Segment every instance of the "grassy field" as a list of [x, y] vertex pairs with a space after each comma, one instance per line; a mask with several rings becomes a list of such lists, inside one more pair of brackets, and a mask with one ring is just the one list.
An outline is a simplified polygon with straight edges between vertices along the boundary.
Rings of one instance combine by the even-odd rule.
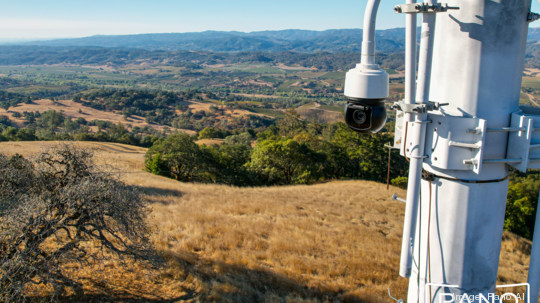
[[249, 108], [249, 112], [252, 114], [266, 115], [267, 116], [279, 118], [284, 118], [285, 116], [283, 112], [278, 110], [262, 108]]
[[32, 73], [38, 75], [45, 75], [49, 74], [54, 75], [71, 75], [84, 76], [95, 79], [106, 79], [129, 80], [137, 79], [134, 76], [121, 74], [116, 74], [106, 69], [100, 69], [100, 67], [84, 67], [76, 66], [78, 67], [66, 66], [29, 66], [27, 67], [23, 66], [0, 66], [0, 73], [5, 74]]
[[[127, 269], [114, 260], [90, 267], [73, 264], [66, 265], [65, 270], [84, 285], [86, 295], [82, 297], [71, 297], [69, 302], [388, 302], [387, 286], [397, 298], [406, 298], [407, 280], [399, 277], [398, 272], [404, 204], [391, 201], [390, 197], [395, 191], [402, 197], [407, 193], [393, 186], [388, 192], [383, 184], [359, 181], [343, 181], [307, 186], [244, 188], [215, 185], [187, 184], [142, 172], [145, 149], [118, 144], [100, 143], [79, 143], [84, 147], [96, 149], [99, 162], [109, 162], [125, 173], [124, 181], [142, 190], [154, 209], [150, 220], [154, 227], [152, 242], [165, 260], [161, 267], [153, 269], [130, 263]], [[530, 242], [505, 232], [498, 280], [507, 284], [526, 281], [526, 270], [529, 260]], [[31, 155], [37, 153], [43, 146], [56, 144], [52, 142], [0, 142], [0, 153]]]
[[345, 72], [329, 72], [319, 77], [319, 79], [329, 79], [340, 80], [344, 80], [345, 78]]
[[334, 106], [326, 105], [322, 105], [321, 104], [320, 109], [331, 111], [342, 113], [344, 109], [344, 106]]
[[393, 75], [398, 74], [395, 69], [384, 69], [389, 75]]

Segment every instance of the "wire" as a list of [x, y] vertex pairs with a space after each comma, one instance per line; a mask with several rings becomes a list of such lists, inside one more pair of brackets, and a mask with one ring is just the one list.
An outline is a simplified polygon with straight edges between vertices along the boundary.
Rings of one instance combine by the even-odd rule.
[[[421, 258], [421, 250], [422, 230], [422, 198], [421, 200], [422, 194], [421, 187], [420, 185], [419, 196], [419, 211], [418, 216], [419, 216], [418, 220], [419, 222], [418, 231], [419, 229], [418, 237], [419, 257], [418, 255], [419, 260], [419, 264], [420, 264]], [[420, 266], [417, 265], [417, 273], [418, 271], [417, 280], [417, 302], [419, 302], [420, 294], [420, 278], [421, 270]], [[413, 255], [413, 260], [414, 258], [414, 253]]]
[[407, 162], [411, 162], [410, 161], [407, 157], [406, 151], [405, 147], [406, 149], [407, 138], [408, 130], [407, 132], [408, 126], [408, 121], [405, 121], [405, 134], [403, 144], [403, 148], [404, 156]]
[[[431, 274], [431, 267], [430, 246], [430, 226], [431, 222], [432, 194], [432, 183], [433, 182], [429, 181], [429, 208], [428, 225], [427, 246], [427, 257], [428, 271], [429, 283], [433, 282], [432, 281]], [[431, 287], [429, 288], [430, 296], [430, 301], [431, 303], [433, 299], [432, 294]]]

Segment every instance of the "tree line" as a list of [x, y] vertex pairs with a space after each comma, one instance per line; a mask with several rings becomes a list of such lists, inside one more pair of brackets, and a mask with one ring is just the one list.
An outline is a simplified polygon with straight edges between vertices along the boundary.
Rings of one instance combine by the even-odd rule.
[[[146, 170], [156, 174], [167, 176], [185, 182], [218, 183], [239, 186], [286, 185], [293, 184], [309, 184], [326, 180], [343, 179], [359, 179], [385, 182], [387, 177], [387, 149], [384, 145], [392, 141], [391, 135], [387, 133], [365, 136], [352, 132], [344, 123], [320, 124], [315, 122], [309, 123], [300, 119], [294, 109], [289, 109], [284, 119], [280, 119], [275, 126], [271, 126], [261, 132], [247, 131], [238, 135], [227, 136], [222, 145], [198, 145], [195, 139], [213, 138], [220, 137], [220, 129], [207, 128], [200, 132], [198, 138], [180, 133], [174, 134], [162, 139], [158, 139], [148, 151], [145, 157]], [[396, 178], [407, 174], [407, 164], [403, 158], [395, 157], [392, 161], [391, 177]]]

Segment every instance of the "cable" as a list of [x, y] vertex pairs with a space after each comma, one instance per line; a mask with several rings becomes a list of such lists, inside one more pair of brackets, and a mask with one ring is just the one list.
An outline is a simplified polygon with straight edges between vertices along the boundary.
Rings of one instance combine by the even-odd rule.
[[408, 121], [405, 121], [405, 134], [404, 138], [403, 147], [404, 156], [407, 162], [411, 162], [410, 161], [407, 157], [406, 153], [406, 149], [404, 148], [406, 148], [407, 138]]
[[[419, 257], [419, 263], [420, 265], [421, 257], [421, 249], [422, 229], [422, 200], [421, 198], [422, 194], [421, 187], [420, 185], [419, 196], [419, 212], [418, 216], [419, 226], [418, 228], [419, 232], [418, 240], [419, 254], [418, 259]], [[420, 293], [420, 285], [421, 267], [417, 265], [417, 273], [418, 271], [417, 280], [417, 302], [419, 303]], [[413, 260], [414, 258], [414, 253], [413, 255]]]
[[496, 183], [504, 181], [511, 177], [509, 175], [503, 178], [494, 180], [469, 180], [454, 178], [436, 175], [437, 174], [431, 174], [423, 170], [424, 173], [421, 178], [427, 181], [433, 181], [435, 177], [436, 178], [442, 179], [459, 182], [466, 183], [472, 183], [470, 184], [479, 183], [479, 184], [486, 183]]
[[[430, 246], [430, 226], [431, 222], [432, 194], [432, 183], [433, 182], [429, 181], [429, 208], [428, 225], [427, 246], [427, 257], [428, 271], [429, 283], [433, 282], [432, 281], [431, 274], [431, 267]], [[430, 303], [431, 303], [433, 299], [432, 294], [431, 287], [429, 288], [430, 296]]]

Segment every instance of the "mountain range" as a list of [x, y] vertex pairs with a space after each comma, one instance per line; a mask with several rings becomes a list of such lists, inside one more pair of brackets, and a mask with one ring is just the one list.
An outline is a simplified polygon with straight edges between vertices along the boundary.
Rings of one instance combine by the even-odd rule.
[[[94, 36], [82, 38], [62, 39], [17, 43], [21, 45], [54, 46], [65, 46], [88, 47], [88, 46], [134, 48], [149, 50], [181, 50], [221, 52], [256, 51], [276, 52], [289, 51], [305, 53], [322, 52], [361, 52], [362, 29], [339, 29], [322, 31], [298, 30], [265, 31], [245, 33], [239, 32], [210, 31], [194, 33], [176, 33], [148, 34], [113, 36]], [[377, 31], [377, 46], [379, 51], [392, 52], [399, 52], [403, 49], [405, 32], [403, 28]]]
[[[289, 29], [291, 30], [246, 32], [232, 31], [228, 32], [220, 31], [211, 31], [187, 33], [168, 33], [110, 36], [99, 35], [90, 37], [26, 42], [16, 44], [23, 45], [52, 46], [99, 47], [107, 47], [136, 48], [148, 50], [162, 50], [173, 51], [178, 50], [220, 52], [260, 51], [273, 52], [289, 51], [303, 53], [326, 52], [360, 52], [363, 31], [359, 29], [336, 29], [320, 31]], [[405, 40], [405, 28], [394, 28], [394, 29], [380, 30], [376, 31], [377, 45], [377, 50], [388, 53], [403, 52]], [[540, 40], [540, 28], [531, 28], [527, 40], [534, 41]]]

